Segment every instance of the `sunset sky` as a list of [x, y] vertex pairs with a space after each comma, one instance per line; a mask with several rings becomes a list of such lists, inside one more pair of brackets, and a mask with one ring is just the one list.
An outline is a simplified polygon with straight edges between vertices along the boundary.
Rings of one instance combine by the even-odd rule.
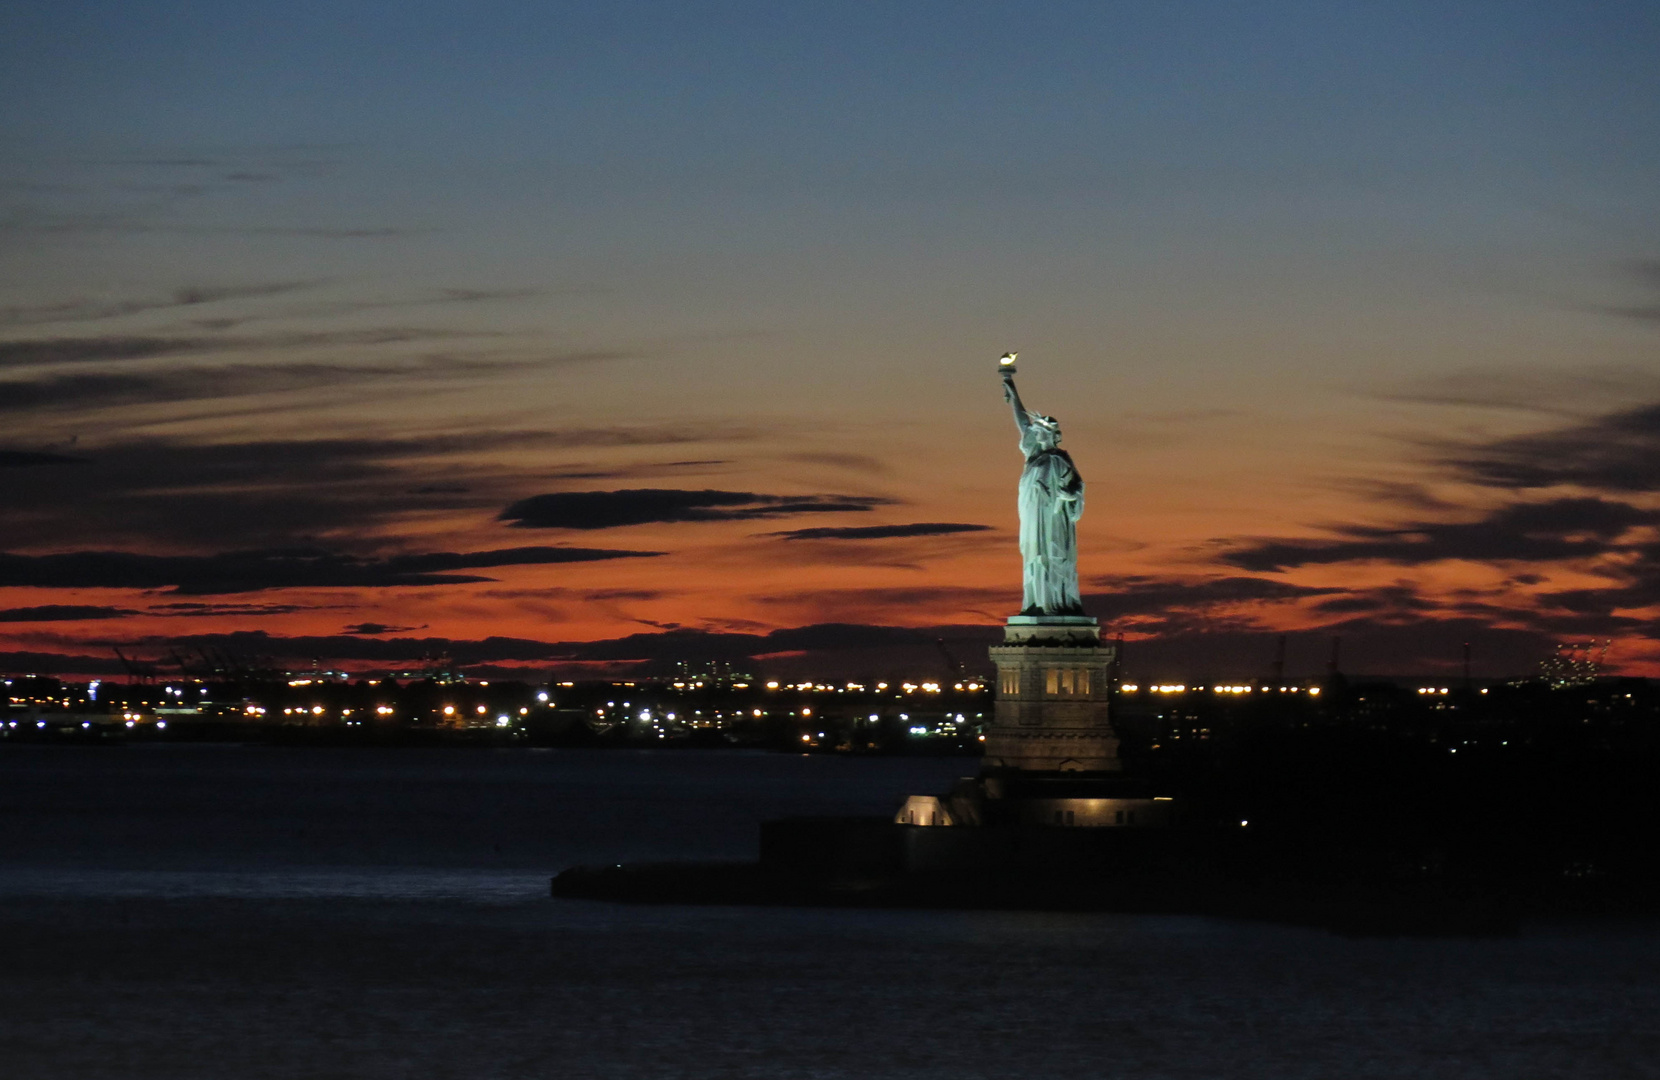
[[1660, 669], [1660, 8], [1651, 3], [355, 3], [53, 2], [0, 17], [0, 669], [113, 672], [115, 646], [146, 658], [200, 645], [296, 665], [384, 666], [445, 652], [482, 670], [600, 670], [594, 664], [722, 657], [776, 670], [940, 663], [935, 637], [983, 666], [977, 643], [1020, 604], [1014, 492], [1021, 461], [994, 362], [1016, 348], [1026, 403], [1058, 417], [1089, 490], [1079, 536], [1086, 601], [1144, 676], [1247, 677], [1267, 669], [1278, 633], [1291, 633], [1291, 670], [1316, 672], [1339, 634], [1346, 670], [1379, 673], [1450, 671], [1468, 640], [1480, 675], [1526, 672], [1558, 641], [1613, 638], [1609, 661], [1631, 674]]

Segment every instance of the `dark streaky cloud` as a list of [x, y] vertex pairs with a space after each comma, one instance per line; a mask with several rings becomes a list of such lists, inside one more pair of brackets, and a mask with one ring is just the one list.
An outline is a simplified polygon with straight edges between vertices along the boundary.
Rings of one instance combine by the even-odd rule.
[[48, 409], [86, 410], [122, 406], [214, 400], [259, 395], [288, 395], [371, 381], [395, 389], [429, 383], [462, 380], [537, 367], [550, 361], [493, 361], [432, 357], [413, 362], [366, 364], [331, 362], [296, 362], [179, 367], [143, 372], [79, 372], [0, 382], [0, 413]]
[[455, 571], [506, 566], [553, 564], [655, 556], [661, 552], [563, 547], [524, 547], [469, 553], [442, 552], [369, 558], [313, 549], [291, 549], [233, 552], [199, 556], [157, 556], [120, 552], [85, 551], [44, 555], [0, 554], [0, 586], [27, 587], [155, 589], [170, 588], [178, 594], [201, 595], [247, 592], [281, 588], [426, 586], [487, 581], [494, 579]]
[[305, 611], [325, 610], [327, 606], [275, 603], [234, 602], [220, 603], [192, 602], [173, 602], [149, 605], [143, 612], [145, 616], [190, 618], [236, 616], [257, 616], [261, 617]]
[[1651, 403], [1559, 429], [1494, 441], [1486, 445], [1447, 453], [1439, 463], [1463, 478], [1486, 486], [1514, 490], [1575, 486], [1598, 491], [1629, 493], [1660, 492], [1660, 403]]
[[835, 452], [801, 452], [787, 455], [788, 460], [806, 464], [831, 467], [869, 474], [880, 474], [890, 472], [892, 467], [880, 459], [870, 455]]
[[912, 524], [859, 527], [825, 527], [807, 528], [769, 533], [764, 535], [792, 540], [863, 540], [930, 536], [991, 530], [992, 526], [964, 523], [916, 523]]
[[465, 332], [405, 327], [386, 327], [373, 329], [300, 333], [274, 333], [251, 337], [112, 335], [0, 341], [0, 367], [16, 367], [144, 360], [162, 357], [203, 353], [244, 353], [274, 350], [403, 344], [485, 336], [482, 332]]
[[139, 643], [215, 648], [237, 655], [321, 658], [345, 661], [398, 662], [443, 654], [462, 664], [499, 661], [520, 662], [669, 662], [682, 659], [716, 659], [741, 660], [770, 654], [883, 648], [918, 644], [933, 654], [939, 637], [965, 638], [991, 643], [999, 632], [993, 627], [944, 627], [916, 628], [858, 624], [827, 623], [776, 630], [763, 634], [676, 629], [587, 642], [552, 642], [494, 635], [478, 641], [441, 638], [377, 638], [355, 634], [283, 637], [257, 631], [194, 635]]
[[196, 286], [180, 288], [167, 296], [141, 300], [107, 301], [76, 299], [50, 304], [18, 307], [0, 308], [0, 327], [91, 321], [122, 317], [152, 311], [194, 307], [232, 300], [258, 298], [282, 294], [311, 287], [315, 282], [294, 281], [242, 286]]
[[212, 441], [157, 437], [117, 440], [74, 448], [88, 460], [75, 468], [72, 490], [58, 470], [33, 468], [0, 469], [0, 505], [6, 509], [6, 540], [14, 549], [65, 550], [98, 535], [108, 547], [142, 547], [159, 543], [189, 551], [327, 544], [331, 536], [362, 536], [414, 514], [467, 510], [491, 514], [542, 479], [490, 459], [498, 450], [544, 448], [549, 450], [665, 446], [713, 440], [754, 438], [761, 429], [732, 431], [730, 425], [669, 424], [539, 430], [502, 429], [410, 436]]
[[629, 489], [611, 491], [567, 492], [537, 495], [511, 503], [497, 517], [521, 528], [593, 530], [652, 523], [754, 520], [811, 513], [862, 512], [891, 501], [877, 497], [834, 495], [803, 495], [791, 496], [713, 490]]
[[1587, 558], [1629, 549], [1618, 539], [1634, 527], [1660, 522], [1660, 512], [1641, 509], [1622, 502], [1586, 497], [1502, 506], [1469, 523], [1415, 522], [1393, 528], [1355, 527], [1344, 529], [1333, 539], [1248, 541], [1218, 556], [1222, 562], [1250, 571], [1271, 572], [1304, 566], [1379, 560], [1406, 566], [1453, 559], [1490, 562], [1525, 561], [1557, 561]]
[[[1440, 444], [1434, 463], [1446, 478], [1487, 489], [1498, 497], [1499, 505], [1457, 521], [1456, 508], [1438, 500], [1412, 499], [1416, 517], [1390, 527], [1343, 526], [1327, 537], [1242, 539], [1222, 546], [1218, 561], [1252, 572], [1276, 572], [1311, 566], [1372, 562], [1414, 567], [1452, 559], [1492, 564], [1590, 563], [1607, 584], [1551, 592], [1519, 591], [1545, 582], [1540, 573], [1513, 573], [1504, 589], [1490, 595], [1468, 590], [1448, 596], [1427, 595], [1410, 583], [1356, 590], [1342, 589], [1312, 605], [1315, 612], [1330, 616], [1348, 616], [1356, 627], [1451, 626], [1450, 617], [1500, 633], [1503, 625], [1528, 627], [1527, 634], [1653, 635], [1642, 620], [1620, 614], [1660, 604], [1660, 543], [1652, 538], [1660, 513], [1649, 505], [1660, 490], [1660, 402], [1653, 402], [1535, 433], [1461, 445]], [[1167, 630], [1181, 631], [1179, 612], [1159, 624]], [[1391, 491], [1379, 490], [1385, 501], [1401, 502]], [[1556, 493], [1553, 499], [1527, 493]]]
[[0, 623], [23, 622], [48, 622], [98, 620], [128, 617], [138, 613], [131, 610], [116, 607], [83, 605], [41, 605], [32, 607], [0, 609]]
[[1086, 608], [1100, 617], [1109, 619], [1176, 609], [1211, 608], [1237, 604], [1285, 601], [1344, 592], [1342, 589], [1302, 586], [1270, 579], [1238, 576], [1202, 578], [1158, 578], [1140, 575], [1098, 577], [1089, 582], [1093, 588], [1107, 590], [1086, 595]]
[[[1632, 305], [1604, 305], [1596, 309], [1605, 313], [1647, 321], [1660, 321], [1660, 298], [1649, 302]], [[1652, 288], [1660, 289], [1660, 260], [1637, 260], [1626, 267], [1629, 274], [1639, 282]]]
[[84, 464], [88, 459], [47, 452], [10, 450], [0, 449], [0, 468], [21, 468], [67, 464]]
[[137, 360], [202, 351], [213, 347], [213, 339], [195, 338], [171, 338], [140, 336], [107, 336], [80, 338], [59, 338], [0, 342], [0, 367], [14, 367]]
[[119, 675], [127, 669], [113, 656], [99, 656], [23, 651], [0, 652], [0, 671], [11, 673], [97, 675]]
[[260, 352], [274, 348], [327, 348], [342, 345], [395, 345], [463, 337], [480, 337], [480, 333], [409, 327], [382, 327], [371, 330], [334, 330], [311, 333], [267, 333], [258, 337], [155, 337], [151, 335], [102, 335], [98, 337], [56, 337], [0, 343], [0, 367], [31, 367], [61, 363], [97, 363], [115, 360], [152, 360], [157, 357], [177, 357], [186, 353], [221, 352]]

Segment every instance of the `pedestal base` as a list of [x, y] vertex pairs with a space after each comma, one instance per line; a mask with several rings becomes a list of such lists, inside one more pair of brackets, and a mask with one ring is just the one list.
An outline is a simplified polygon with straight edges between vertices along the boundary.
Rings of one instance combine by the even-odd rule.
[[1118, 741], [1109, 717], [1110, 682], [1116, 657], [1115, 646], [1101, 641], [1097, 621], [1085, 616], [1012, 616], [1006, 623], [1004, 644], [988, 650], [1000, 673], [993, 725], [986, 733], [985, 772], [1069, 772], [1114, 773], [1119, 770]]

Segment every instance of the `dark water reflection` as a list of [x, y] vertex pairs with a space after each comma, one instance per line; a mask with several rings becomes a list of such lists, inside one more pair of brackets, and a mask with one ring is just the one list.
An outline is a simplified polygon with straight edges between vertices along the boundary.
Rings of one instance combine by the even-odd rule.
[[1304, 930], [1194, 919], [1064, 915], [633, 907], [546, 900], [547, 874], [576, 861], [752, 855], [756, 820], [782, 813], [883, 812], [905, 791], [935, 789], [961, 770], [962, 761], [857, 761], [750, 754], [315, 751], [185, 747], [109, 751], [5, 750], [0, 761], [0, 1076], [11, 1077], [1607, 1077], [1660, 1075], [1660, 935], [1647, 926], [1533, 927], [1519, 939], [1491, 941], [1352, 941]]

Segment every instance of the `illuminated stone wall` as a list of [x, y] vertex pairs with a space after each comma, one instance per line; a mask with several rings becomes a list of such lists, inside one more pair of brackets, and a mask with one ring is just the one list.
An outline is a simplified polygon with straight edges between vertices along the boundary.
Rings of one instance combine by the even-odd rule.
[[1025, 772], [1118, 772], [1118, 741], [1110, 719], [1110, 687], [1116, 653], [1114, 645], [1100, 641], [1099, 628], [1092, 619], [1013, 618], [1005, 627], [1005, 644], [989, 648], [990, 657], [998, 669], [997, 694], [993, 726], [986, 733], [984, 768], [989, 772], [1013, 770]]

